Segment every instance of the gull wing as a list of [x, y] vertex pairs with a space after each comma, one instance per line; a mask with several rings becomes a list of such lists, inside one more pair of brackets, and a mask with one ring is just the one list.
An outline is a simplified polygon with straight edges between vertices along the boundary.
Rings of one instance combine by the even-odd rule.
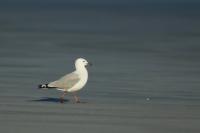
[[80, 81], [79, 75], [77, 73], [73, 72], [71, 73], [66, 75], [57, 80], [52, 82], [48, 84], [49, 87], [53, 87], [58, 88], [65, 89], [67, 90], [71, 88]]

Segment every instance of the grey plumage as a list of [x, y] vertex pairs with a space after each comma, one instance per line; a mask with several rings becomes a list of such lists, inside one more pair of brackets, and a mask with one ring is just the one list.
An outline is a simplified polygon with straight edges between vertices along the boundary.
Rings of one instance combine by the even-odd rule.
[[65, 89], [66, 91], [71, 88], [80, 81], [80, 79], [79, 75], [74, 72], [71, 73], [66, 75], [55, 81], [48, 83], [50, 84], [43, 85], [39, 85], [42, 86], [38, 88], [56, 88]]

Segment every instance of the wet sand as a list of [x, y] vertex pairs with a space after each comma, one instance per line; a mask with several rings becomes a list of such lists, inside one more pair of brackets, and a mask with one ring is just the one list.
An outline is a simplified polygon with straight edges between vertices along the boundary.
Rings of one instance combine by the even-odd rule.
[[[183, 4], [173, 3], [166, 5], [161, 3], [153, 5], [143, 4], [136, 5], [132, 3], [111, 5], [108, 3], [95, 4], [95, 2], [90, 4], [62, 3], [51, 3], [47, 7], [43, 1], [39, 7], [37, 1], [31, 4], [22, 2], [18, 4], [1, 4], [0, 15], [0, 85], [0, 133], [50, 133], [61, 132], [78, 133], [82, 132], [87, 133], [199, 133], [200, 129], [199, 125], [200, 121], [200, 61], [199, 16], [200, 12], [197, 4], [192, 3], [187, 6]], [[38, 84], [45, 83], [54, 80], [67, 73], [71, 72], [74, 68], [73, 64], [75, 59], [79, 57], [83, 57], [94, 63], [93, 67], [89, 68], [89, 81], [85, 88], [79, 93], [82, 103], [78, 104], [74, 104], [70, 94], [65, 97], [65, 104], [60, 104], [58, 99], [62, 93], [54, 90], [45, 91], [37, 89]]]
[[118, 132], [116, 133], [125, 132], [155, 133], [169, 133], [174, 132], [189, 133], [187, 132], [193, 133], [198, 132], [200, 128], [198, 125], [199, 121], [199, 113], [200, 107], [196, 105], [159, 104], [154, 103], [153, 105], [150, 100], [145, 103], [121, 104], [112, 104], [107, 101], [105, 102], [107, 103], [83, 99], [83, 100], [87, 101], [85, 103], [75, 104], [71, 101], [67, 101], [66, 100], [64, 104], [60, 104], [56, 98], [44, 98], [38, 99], [37, 97], [5, 96], [1, 96], [0, 100], [1, 102], [0, 118], [1, 124], [1, 131], [9, 133], [16, 132], [21, 132], [23, 133], [28, 132], [32, 133], [39, 132], [47, 132], [51, 133], [56, 132], [70, 132], [74, 133], [81, 132], [92, 132], [96, 133], [105, 132]]

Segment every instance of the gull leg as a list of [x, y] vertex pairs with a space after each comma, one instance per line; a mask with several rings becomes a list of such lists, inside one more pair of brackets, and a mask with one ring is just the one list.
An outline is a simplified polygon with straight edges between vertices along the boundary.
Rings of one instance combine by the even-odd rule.
[[60, 99], [60, 103], [64, 103], [64, 97], [67, 93], [65, 90], [64, 92], [61, 96]]
[[73, 93], [73, 97], [74, 97], [76, 103], [80, 103], [80, 98], [75, 94], [77, 93]]

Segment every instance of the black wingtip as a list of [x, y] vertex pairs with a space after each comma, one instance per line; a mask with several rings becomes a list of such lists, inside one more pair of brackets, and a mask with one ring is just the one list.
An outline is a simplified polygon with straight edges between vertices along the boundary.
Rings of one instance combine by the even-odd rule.
[[38, 86], [38, 90], [39, 89], [43, 88], [41, 84], [39, 84]]

